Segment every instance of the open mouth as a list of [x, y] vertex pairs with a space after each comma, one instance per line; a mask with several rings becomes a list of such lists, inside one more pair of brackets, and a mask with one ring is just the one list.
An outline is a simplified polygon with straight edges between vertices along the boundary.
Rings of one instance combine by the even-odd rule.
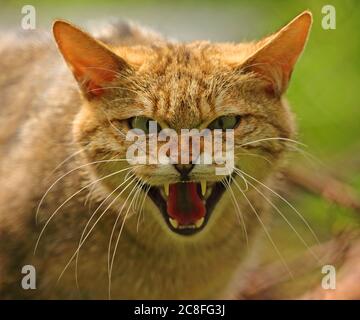
[[185, 181], [172, 184], [166, 184], [162, 187], [158, 187], [152, 186], [149, 191], [149, 196], [158, 207], [170, 229], [174, 232], [183, 235], [192, 235], [203, 229], [206, 225], [215, 206], [226, 189], [219, 181], [208, 186], [206, 181], [199, 182], [191, 182]]

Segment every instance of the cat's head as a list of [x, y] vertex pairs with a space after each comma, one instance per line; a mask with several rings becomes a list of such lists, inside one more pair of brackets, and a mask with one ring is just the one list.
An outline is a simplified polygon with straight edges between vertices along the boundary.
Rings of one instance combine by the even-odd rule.
[[[288, 85], [293, 68], [305, 45], [312, 20], [311, 13], [304, 12], [279, 31], [257, 42], [236, 44], [224, 43], [194, 42], [190, 43], [158, 42], [151, 46], [140, 45], [108, 47], [67, 22], [57, 21], [54, 25], [54, 35], [59, 48], [80, 86], [84, 102], [74, 124], [74, 135], [89, 163], [94, 177], [111, 193], [117, 195], [132, 208], [137, 206], [138, 211], [142, 197], [147, 191], [146, 201], [152, 200], [157, 207], [154, 213], [167, 230], [183, 235], [192, 235], [206, 228], [208, 220], [219, 211], [217, 207], [225, 193], [239, 191], [265, 180], [274, 169], [284, 153], [294, 133], [294, 123], [290, 112], [281, 99]], [[234, 131], [234, 145], [229, 152], [233, 152], [234, 162], [225, 176], [217, 174], [215, 169], [222, 166], [217, 163], [205, 164], [163, 163], [155, 162], [143, 164], [129, 164], [126, 159], [128, 150], [135, 144], [126, 138], [131, 129], [141, 129], [145, 133], [143, 149], [138, 149], [149, 161], [167, 141], [157, 141], [157, 151], [152, 148], [158, 131], [165, 127], [180, 135], [182, 129], [209, 129], [213, 139], [215, 129], [223, 130], [220, 141], [225, 141], [225, 129]], [[156, 121], [155, 133], [149, 133], [150, 120]], [[203, 154], [207, 144], [200, 139], [199, 154]], [[179, 153], [184, 152], [184, 143], [177, 143]]]

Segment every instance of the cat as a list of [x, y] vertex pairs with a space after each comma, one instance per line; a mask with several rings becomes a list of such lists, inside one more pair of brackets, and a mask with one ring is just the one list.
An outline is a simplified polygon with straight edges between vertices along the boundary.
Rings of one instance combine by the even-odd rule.
[[[312, 23], [312, 14], [306, 10], [277, 32], [259, 41], [244, 43], [214, 43], [203, 41], [180, 43], [132, 24], [113, 24], [106, 27], [94, 37], [68, 22], [60, 20], [54, 22], [53, 33], [57, 48], [47, 34], [3, 37], [0, 43], [0, 64], [1, 68], [0, 147], [0, 231], [1, 237], [0, 264], [0, 294], [2, 298], [87, 299], [200, 299], [241, 298], [246, 282], [246, 275], [258, 259], [257, 250], [266, 236], [271, 215], [265, 196], [272, 195], [266, 187], [276, 183], [275, 175], [283, 164], [286, 152], [296, 133], [294, 117], [284, 98], [294, 66], [305, 46]], [[214, 164], [157, 164], [131, 165], [126, 160], [126, 151], [131, 143], [124, 138], [130, 129], [139, 128], [146, 131], [152, 119], [162, 128], [171, 128], [178, 132], [184, 128], [234, 129], [235, 165], [227, 177], [214, 175]], [[33, 265], [36, 271], [36, 289], [24, 290], [21, 286], [23, 265]]]

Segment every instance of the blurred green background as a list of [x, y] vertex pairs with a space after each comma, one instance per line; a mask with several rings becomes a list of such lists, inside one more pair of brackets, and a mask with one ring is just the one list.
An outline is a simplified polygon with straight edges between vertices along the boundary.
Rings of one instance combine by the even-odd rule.
[[[128, 19], [150, 27], [168, 36], [183, 40], [205, 39], [215, 41], [237, 41], [258, 39], [278, 29], [304, 10], [310, 9], [314, 17], [314, 23], [307, 47], [294, 72], [287, 95], [297, 117], [299, 128], [299, 140], [307, 144], [306, 151], [318, 159], [308, 162], [303, 155], [297, 154], [292, 161], [299, 161], [312, 170], [325, 170], [353, 187], [359, 194], [360, 186], [360, 19], [360, 1], [353, 0], [323, 1], [268, 1], [264, 0], [204, 1], [148, 1], [144, 0], [128, 1], [95, 0], [85, 1], [33, 1], [27, 4], [22, 1], [1, 1], [0, 26], [3, 33], [7, 29], [18, 28], [22, 17], [21, 9], [24, 4], [35, 5], [37, 16], [37, 27], [50, 29], [51, 23], [55, 18], [63, 18], [86, 27], [87, 23], [97, 21], [105, 21], [110, 18], [119, 18]], [[330, 204], [321, 197], [304, 191], [297, 190], [288, 195], [292, 202], [312, 225], [321, 240], [329, 239], [334, 232], [348, 226], [358, 226], [358, 213]], [[303, 246], [280, 218], [275, 224], [272, 234], [281, 251], [285, 254]], [[323, 15], [321, 11], [322, 7], [329, 4], [336, 8], [336, 30], [324, 30], [321, 25]], [[303, 237], [311, 242], [311, 236], [304, 226], [294, 218], [294, 213], [285, 205], [279, 203], [286, 216], [295, 224]]]

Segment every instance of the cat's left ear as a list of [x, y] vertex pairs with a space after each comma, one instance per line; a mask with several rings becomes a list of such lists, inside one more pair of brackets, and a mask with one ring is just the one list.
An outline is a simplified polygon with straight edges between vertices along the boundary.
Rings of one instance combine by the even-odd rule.
[[308, 10], [299, 15], [284, 27], [274, 34], [259, 42], [257, 50], [251, 55], [241, 67], [243, 71], [247, 72], [251, 71], [259, 75], [269, 83], [268, 90], [279, 96], [286, 91], [294, 66], [305, 46], [312, 23], [312, 14]]
[[86, 98], [91, 99], [101, 96], [104, 92], [104, 87], [111, 82], [120, 74], [125, 72], [129, 72], [131, 68], [122, 58], [118, 56], [103, 44], [92, 37], [83, 31], [69, 23], [61, 20], [54, 21], [53, 29], [53, 33], [59, 49], [65, 60], [71, 69], [83, 92]]

